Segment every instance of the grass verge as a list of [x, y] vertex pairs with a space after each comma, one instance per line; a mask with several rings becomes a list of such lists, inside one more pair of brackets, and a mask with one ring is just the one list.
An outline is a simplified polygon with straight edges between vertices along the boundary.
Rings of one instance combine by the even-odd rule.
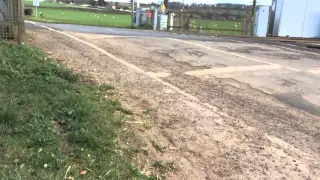
[[[86, 25], [95, 26], [117, 27], [124, 28], [130, 28], [131, 26], [131, 15], [127, 14], [110, 14], [95, 12], [88, 12], [79, 10], [65, 9], [59, 9], [43, 8], [39, 7], [38, 10], [38, 18], [36, 18], [36, 13], [34, 7], [33, 9], [34, 13], [30, 16], [26, 16], [24, 17], [28, 20], [44, 22], [57, 23]], [[39, 12], [43, 12], [43, 16], [41, 17]]]
[[20, 46], [0, 41], [0, 179], [109, 179], [149, 179], [138, 171], [134, 165], [128, 162], [117, 146], [118, 139], [123, 120], [119, 112], [122, 108], [117, 101], [104, 98], [105, 92], [111, 87], [97, 85], [83, 81], [69, 70], [60, 65], [54, 63], [39, 50], [24, 46]]

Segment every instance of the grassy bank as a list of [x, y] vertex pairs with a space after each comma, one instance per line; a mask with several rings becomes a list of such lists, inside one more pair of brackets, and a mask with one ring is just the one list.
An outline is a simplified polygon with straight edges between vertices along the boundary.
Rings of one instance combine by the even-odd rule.
[[[36, 18], [36, 13], [34, 7], [33, 9], [34, 13], [30, 16], [26, 16], [25, 18], [29, 20], [36, 21], [56, 23], [81, 24], [80, 25], [103, 26], [115, 27], [126, 28], [130, 28], [131, 26], [131, 16], [126, 14], [110, 14], [91, 12], [87, 12], [79, 10], [65, 9], [59, 9], [41, 8], [42, 7], [38, 8], [38, 18]], [[42, 12], [44, 17], [40, 17], [40, 12]]]
[[122, 114], [126, 113], [117, 101], [103, 98], [105, 94], [111, 87], [105, 85], [99, 86], [88, 82], [84, 82], [68, 69], [54, 63], [44, 55], [41, 51], [23, 46], [14, 45], [0, 41], [0, 179], [85, 179], [146, 179], [120, 152], [117, 145], [119, 130], [123, 123]]

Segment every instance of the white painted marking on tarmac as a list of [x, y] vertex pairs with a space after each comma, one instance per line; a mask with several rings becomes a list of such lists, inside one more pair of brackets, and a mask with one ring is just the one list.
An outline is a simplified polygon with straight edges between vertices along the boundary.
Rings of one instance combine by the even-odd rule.
[[245, 66], [233, 67], [217, 68], [207, 69], [192, 71], [185, 72], [185, 74], [189, 75], [198, 76], [213, 74], [228, 73], [237, 72], [250, 71], [267, 70], [280, 69], [281, 67], [282, 66], [274, 65], [255, 65], [253, 66]]
[[217, 112], [218, 108], [207, 103], [205, 103], [201, 102], [198, 98], [188, 93], [169, 83], [164, 81], [161, 79], [152, 75], [140, 68], [122, 59], [121, 59], [106, 51], [93, 44], [80, 39], [76, 37], [61, 31], [53, 29], [43, 25], [41, 25], [31, 21], [25, 21], [29, 23], [49, 30], [66, 36], [77, 41], [86, 45], [96, 50], [112, 59], [137, 72], [138, 73], [145, 75], [158, 82], [165, 86], [169, 87], [170, 88], [176, 92], [192, 100], [197, 102], [210, 110], [214, 111], [212, 112]]
[[240, 58], [249, 60], [266, 64], [272, 65], [279, 66], [286, 69], [298, 72], [302, 71], [301, 70], [294, 68], [289, 67], [280, 65], [278, 64], [269, 62], [256, 59], [252, 58], [242, 55], [235, 53], [233, 53], [222, 50], [217, 49], [210, 47], [195, 43], [182, 40], [171, 38], [166, 38], [168, 39], [181, 42], [188, 44], [189, 44], [200, 47], [210, 50], [218, 52], [223, 53], [230, 55], [235, 56]]
[[320, 54], [318, 53], [317, 53], [306, 51], [294, 49], [281, 46], [275, 45], [272, 46], [280, 48], [293, 51], [298, 52], [300, 52], [310, 54], [318, 56], [320, 56]]
[[162, 78], [160, 77], [164, 78], [162, 77], [167, 77], [171, 75], [170, 73], [164, 72], [147, 72], [150, 76]]
[[316, 68], [308, 70], [308, 72], [315, 74], [320, 74], [320, 68]]
[[243, 41], [231, 39], [227, 39], [230, 41], [241, 43], [243, 43]]

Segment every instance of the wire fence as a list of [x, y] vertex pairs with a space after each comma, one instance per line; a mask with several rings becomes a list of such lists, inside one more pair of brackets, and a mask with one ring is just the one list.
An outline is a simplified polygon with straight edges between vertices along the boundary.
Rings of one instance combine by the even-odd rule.
[[21, 0], [0, 0], [0, 39], [6, 39], [15, 40], [19, 42], [20, 42], [21, 38], [21, 35], [23, 31], [23, 5]]
[[169, 14], [169, 21], [168, 26], [169, 30], [178, 31], [199, 32], [208, 33], [230, 35], [250, 35], [250, 28], [252, 21], [249, 8], [241, 10], [236, 11], [237, 14], [232, 14], [232, 12], [220, 12], [219, 14], [214, 11], [211, 13], [188, 12], [170, 11]]

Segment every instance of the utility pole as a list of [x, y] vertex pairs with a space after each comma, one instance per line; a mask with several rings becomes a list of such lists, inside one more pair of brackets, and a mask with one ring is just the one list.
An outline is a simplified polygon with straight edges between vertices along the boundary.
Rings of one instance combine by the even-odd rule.
[[252, 37], [254, 34], [254, 25], [255, 27], [254, 22], [256, 12], [256, 8], [257, 2], [256, 0], [253, 0], [252, 16], [251, 27], [251, 33]]
[[131, 29], [135, 28], [134, 27], [134, 0], [131, 0], [131, 6], [132, 12], [132, 16]]
[[164, 4], [167, 10], [169, 7], [169, 0], [164, 0]]

